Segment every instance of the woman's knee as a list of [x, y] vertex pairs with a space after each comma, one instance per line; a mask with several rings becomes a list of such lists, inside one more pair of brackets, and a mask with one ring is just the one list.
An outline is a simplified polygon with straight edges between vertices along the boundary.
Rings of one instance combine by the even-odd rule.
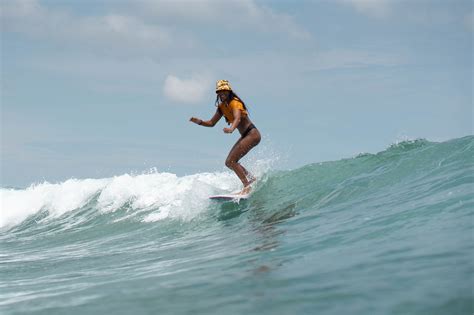
[[228, 156], [225, 162], [226, 167], [231, 168], [229, 169], [233, 169], [233, 167], [236, 163], [236, 161], [229, 157]]

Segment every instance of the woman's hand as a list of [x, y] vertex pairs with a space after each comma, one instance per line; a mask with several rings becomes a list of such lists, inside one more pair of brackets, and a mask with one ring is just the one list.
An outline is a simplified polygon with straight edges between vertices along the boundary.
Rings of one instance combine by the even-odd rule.
[[223, 129], [224, 133], [229, 133], [229, 134], [233, 132], [233, 129], [231, 128], [225, 128]]
[[202, 120], [198, 118], [192, 117], [191, 116], [190, 121], [199, 125], [203, 124], [202, 123]]

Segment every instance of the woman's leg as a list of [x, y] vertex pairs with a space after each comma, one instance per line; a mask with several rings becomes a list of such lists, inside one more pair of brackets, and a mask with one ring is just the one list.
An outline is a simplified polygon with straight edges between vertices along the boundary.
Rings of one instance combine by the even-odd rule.
[[[238, 140], [231, 150], [225, 162], [226, 166], [233, 170], [242, 182], [244, 186], [244, 189], [249, 186], [249, 185], [254, 179], [253, 177], [238, 161], [250, 151], [254, 147], [260, 142], [261, 138], [260, 134], [257, 129], [254, 129], [245, 137]], [[249, 183], [249, 177], [252, 180]]]
[[[252, 183], [254, 180], [255, 182], [255, 177], [249, 172], [248, 171], [242, 164], [238, 163], [240, 166], [248, 181], [250, 178], [249, 183]], [[240, 138], [234, 145], [230, 151], [229, 155], [226, 161], [226, 166], [228, 166], [227, 163], [228, 159], [230, 163], [230, 161], [229, 157], [232, 152], [237, 150], [239, 150], [235, 148], [241, 143], [242, 138]], [[240, 158], [237, 158], [237, 163], [239, 159], [240, 161]], [[231, 166], [230, 168], [232, 169]], [[240, 179], [240, 176], [239, 177]]]

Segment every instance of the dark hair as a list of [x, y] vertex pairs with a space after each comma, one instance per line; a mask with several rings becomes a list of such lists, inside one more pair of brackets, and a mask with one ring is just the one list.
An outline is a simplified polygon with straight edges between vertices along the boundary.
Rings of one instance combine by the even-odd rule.
[[[228, 97], [225, 101], [225, 102], [230, 103], [231, 100], [236, 99], [242, 103], [245, 110], [248, 112], [248, 110], [244, 102], [235, 92], [231, 91], [228, 92], [230, 92]], [[215, 103], [215, 106], [218, 107], [219, 103], [219, 96], [217, 95]]]

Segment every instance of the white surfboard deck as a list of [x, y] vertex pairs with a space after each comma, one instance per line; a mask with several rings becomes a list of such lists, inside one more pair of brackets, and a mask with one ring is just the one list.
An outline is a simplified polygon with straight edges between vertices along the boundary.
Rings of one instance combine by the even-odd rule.
[[237, 194], [220, 194], [222, 195], [217, 195], [209, 196], [209, 199], [216, 200], [228, 201], [235, 200], [237, 201], [243, 199], [248, 199], [250, 196], [250, 194], [241, 195]]

